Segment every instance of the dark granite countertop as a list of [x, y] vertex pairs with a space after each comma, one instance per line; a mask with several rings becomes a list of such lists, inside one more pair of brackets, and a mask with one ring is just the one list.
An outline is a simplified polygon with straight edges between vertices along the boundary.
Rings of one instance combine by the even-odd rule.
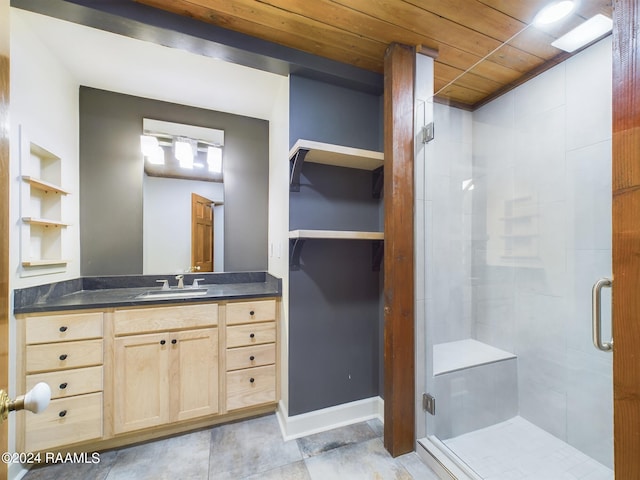
[[[261, 297], [279, 297], [282, 293], [281, 280], [265, 272], [241, 272], [237, 273], [210, 273], [184, 274], [184, 286], [189, 288], [195, 278], [202, 279], [199, 283], [200, 288], [207, 288], [206, 294], [190, 297], [168, 298], [137, 298], [142, 294], [149, 291], [159, 291], [161, 287], [157, 280], [167, 280], [174, 291], [177, 282], [174, 275], [139, 275], [96, 277], [86, 277], [16, 290], [14, 292], [14, 314], [68, 310], [171, 304], [179, 304], [199, 302]], [[188, 293], [188, 288], [183, 291]]]

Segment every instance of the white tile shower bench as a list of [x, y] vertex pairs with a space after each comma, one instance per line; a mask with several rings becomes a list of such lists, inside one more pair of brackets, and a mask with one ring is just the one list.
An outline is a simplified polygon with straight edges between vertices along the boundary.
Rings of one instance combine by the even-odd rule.
[[433, 375], [435, 376], [469, 368], [493, 363], [514, 358], [516, 358], [515, 354], [502, 350], [473, 339], [466, 339], [462, 340], [433, 345]]
[[436, 398], [435, 430], [438, 438], [445, 439], [453, 437], [508, 420], [518, 414], [518, 384], [517, 355], [494, 347], [473, 339], [456, 341], [433, 345], [433, 378], [430, 391]]

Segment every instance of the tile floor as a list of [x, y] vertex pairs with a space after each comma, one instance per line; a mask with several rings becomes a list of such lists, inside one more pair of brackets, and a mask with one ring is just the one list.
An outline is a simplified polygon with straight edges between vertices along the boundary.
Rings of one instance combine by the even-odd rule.
[[275, 414], [239, 422], [223, 425], [171, 438], [101, 453], [99, 464], [57, 464], [34, 468], [25, 475], [24, 480], [134, 480], [160, 480], [164, 479], [199, 480], [421, 480], [438, 480], [436, 474], [423, 464], [414, 452], [393, 459], [383, 447], [381, 422], [373, 420], [290, 441], [283, 441]]
[[510, 420], [443, 441], [459, 458], [463, 458], [468, 465], [485, 480], [614, 480], [613, 471], [554, 436], [539, 428], [521, 417], [517, 416]]

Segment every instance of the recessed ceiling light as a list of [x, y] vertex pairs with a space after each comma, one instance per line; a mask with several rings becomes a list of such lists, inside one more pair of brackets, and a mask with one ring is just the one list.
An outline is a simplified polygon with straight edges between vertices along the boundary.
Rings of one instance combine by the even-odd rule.
[[575, 7], [575, 2], [570, 0], [564, 0], [549, 4], [539, 11], [532, 23], [537, 26], [544, 26], [555, 22], [565, 17], [571, 13]]
[[601, 14], [597, 14], [553, 42], [551, 45], [568, 52], [572, 52], [586, 45], [611, 31], [613, 23], [611, 19]]

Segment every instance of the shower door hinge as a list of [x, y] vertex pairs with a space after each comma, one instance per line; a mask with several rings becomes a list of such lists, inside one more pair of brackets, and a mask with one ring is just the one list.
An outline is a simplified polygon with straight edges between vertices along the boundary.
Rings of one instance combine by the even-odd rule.
[[432, 415], [435, 415], [435, 397], [427, 393], [423, 393], [423, 410], [424, 410]]
[[422, 127], [422, 143], [426, 144], [433, 140], [435, 136], [434, 131], [434, 122], [430, 122], [430, 123]]

